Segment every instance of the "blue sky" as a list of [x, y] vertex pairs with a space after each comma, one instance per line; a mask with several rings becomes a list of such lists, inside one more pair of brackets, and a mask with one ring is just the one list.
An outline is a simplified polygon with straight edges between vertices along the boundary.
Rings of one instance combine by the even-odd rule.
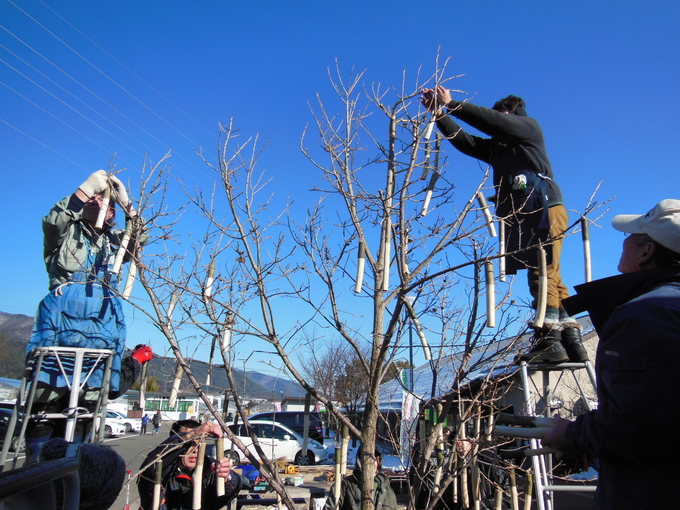
[[[450, 57], [449, 76], [462, 74], [454, 86], [469, 93], [473, 102], [487, 106], [509, 93], [525, 97], [528, 112], [542, 123], [548, 151], [568, 209], [581, 211], [600, 181], [599, 201], [615, 198], [608, 213], [592, 231], [594, 278], [615, 274], [622, 237], [608, 226], [613, 213], [644, 213], [661, 199], [680, 196], [676, 153], [680, 136], [678, 6], [676, 2], [434, 2], [308, 2], [106, 1], [0, 0], [0, 120], [3, 220], [5, 239], [0, 256], [0, 311], [32, 315], [48, 287], [41, 255], [40, 219], [57, 200], [73, 192], [90, 172], [107, 166], [115, 152], [117, 166], [128, 168], [122, 175], [134, 181], [146, 152], [153, 160], [172, 148], [173, 173], [193, 185], [210, 186], [209, 176], [193, 152], [202, 145], [209, 154], [216, 144], [217, 123], [233, 118], [243, 134], [258, 135], [269, 144], [261, 161], [282, 200], [293, 195], [303, 208], [310, 188], [321, 178], [299, 151], [300, 134], [312, 119], [307, 104], [318, 92], [330, 104], [334, 103], [326, 71], [338, 59], [343, 70], [366, 69], [366, 81], [399, 86], [404, 69], [412, 77], [421, 65], [425, 74], [432, 71], [438, 47], [443, 58]], [[565, 280], [570, 288], [584, 280], [580, 238], [567, 239], [563, 259]], [[460, 172], [460, 185], [477, 181], [482, 173], [478, 163], [448, 149], [450, 172]], [[132, 333], [145, 330], [129, 316]]]

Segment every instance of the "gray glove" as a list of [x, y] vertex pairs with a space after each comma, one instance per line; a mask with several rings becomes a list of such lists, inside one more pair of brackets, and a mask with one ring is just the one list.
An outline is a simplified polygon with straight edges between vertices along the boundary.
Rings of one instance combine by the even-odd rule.
[[90, 175], [85, 182], [83, 182], [78, 188], [89, 198], [96, 194], [103, 194], [109, 185], [108, 183], [107, 172], [104, 170], [98, 170]]
[[112, 197], [122, 208], [127, 216], [133, 217], [137, 214], [129, 198], [124, 185], [115, 175], [109, 175], [109, 182], [111, 186]]
[[104, 170], [98, 170], [90, 175], [87, 180], [80, 185], [78, 188], [90, 198], [95, 194], [104, 194], [106, 190], [110, 188], [111, 194], [111, 198], [119, 204], [123, 209], [128, 217], [132, 217], [137, 214], [129, 198], [124, 185], [115, 175], [110, 175]]

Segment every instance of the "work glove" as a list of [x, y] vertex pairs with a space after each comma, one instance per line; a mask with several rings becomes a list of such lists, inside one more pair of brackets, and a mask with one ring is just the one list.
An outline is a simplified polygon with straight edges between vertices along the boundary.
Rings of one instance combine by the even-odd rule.
[[151, 347], [143, 344], [138, 344], [135, 348], [131, 357], [137, 361], [141, 364], [145, 363], [152, 359], [153, 353]]
[[109, 175], [109, 182], [111, 186], [112, 198], [121, 206], [127, 217], [133, 217], [137, 214], [129, 198], [124, 185], [115, 175]]
[[85, 182], [82, 183], [78, 188], [89, 198], [96, 194], [103, 194], [109, 185], [108, 183], [107, 172], [104, 170], [98, 170], [90, 175]]
[[120, 205], [128, 217], [134, 217], [136, 212], [129, 198], [124, 185], [115, 175], [110, 175], [104, 170], [98, 170], [90, 175], [87, 180], [80, 185], [78, 188], [90, 198], [95, 194], [103, 195], [110, 186], [111, 198]]

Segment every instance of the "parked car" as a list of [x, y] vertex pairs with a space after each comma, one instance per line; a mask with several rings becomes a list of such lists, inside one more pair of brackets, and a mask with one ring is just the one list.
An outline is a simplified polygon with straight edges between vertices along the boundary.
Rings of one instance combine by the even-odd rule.
[[[4, 444], [13, 410], [2, 407], [0, 410], [0, 438], [1, 440], [0, 445]], [[19, 414], [11, 439], [10, 450], [16, 452], [19, 447], [19, 435], [21, 430], [23, 419], [23, 415]], [[21, 445], [22, 449], [25, 445]]]
[[[287, 426], [301, 436], [304, 434], [304, 412], [282, 411], [284, 412], [271, 412], [261, 413], [251, 416], [250, 419], [255, 420], [272, 420]], [[324, 443], [323, 428], [320, 412], [309, 412], [309, 429], [308, 436], [313, 439], [322, 444]]]
[[[273, 459], [284, 458], [289, 462], [297, 464], [316, 464], [325, 462], [328, 457], [328, 448], [313, 439], [309, 438], [307, 460], [303, 459], [302, 450], [303, 437], [284, 425], [270, 420], [248, 420], [262, 449], [267, 456]], [[245, 424], [228, 425], [231, 430], [252, 454], [257, 455], [251, 438], [246, 431]], [[225, 455], [230, 455], [234, 464], [238, 464], [243, 457], [243, 453], [234, 447], [232, 452], [232, 442], [225, 436]]]
[[125, 421], [111, 411], [107, 411], [105, 422], [104, 437], [110, 437], [124, 435], [126, 432]]
[[122, 420], [123, 420], [125, 425], [126, 433], [135, 432], [141, 432], [141, 418], [131, 418], [126, 416], [122, 413], [114, 410], [107, 410], [107, 416], [109, 416], [109, 413], [112, 413]]

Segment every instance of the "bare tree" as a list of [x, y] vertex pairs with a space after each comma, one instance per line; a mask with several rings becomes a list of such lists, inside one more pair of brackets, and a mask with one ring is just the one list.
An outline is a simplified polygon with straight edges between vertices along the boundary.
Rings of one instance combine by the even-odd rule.
[[[199, 154], [218, 184], [206, 195], [205, 190], [186, 190], [194, 227], [183, 237], [191, 243], [178, 244], [182, 224], [164, 215], [158, 203], [149, 216], [157, 253], [148, 253], [140, 263], [140, 278], [148, 297], [147, 312], [166, 339], [188, 379], [230, 437], [246, 455], [243, 445], [234, 439], [191, 372], [189, 358], [199, 341], [220, 352], [241, 418], [247, 422], [231, 372], [235, 351], [251, 351], [255, 341], [274, 349], [292, 378], [320, 402], [363, 443], [362, 508], [373, 509], [373, 463], [369, 461], [375, 448], [379, 411], [379, 388], [390, 376], [394, 361], [403, 360], [403, 336], [409, 323], [434, 374], [430, 397], [443, 390], [436, 376], [454, 352], [458, 354], [450, 394], [460, 394], [468, 375], [481, 366], [492, 366], [513, 348], [511, 341], [504, 350], [484, 348], [520, 329], [522, 310], [508, 302], [511, 285], [496, 282], [491, 264], [500, 257], [496, 241], [490, 238], [489, 214], [479, 196], [487, 188], [485, 173], [476, 188], [461, 198], [446, 177], [446, 159], [440, 151], [438, 138], [427, 138], [430, 117], [419, 104], [419, 92], [426, 86], [445, 82], [443, 65], [430, 76], [403, 81], [399, 88], [365, 87], [363, 71], [346, 79], [337, 67], [330, 80], [340, 107], [332, 107], [319, 96], [312, 112], [316, 134], [304, 133], [301, 149], [323, 178], [316, 190], [320, 196], [301, 219], [287, 204], [276, 210], [274, 196], [267, 194], [268, 179], [258, 168], [258, 138], [242, 136], [231, 122], [220, 126], [217, 156]], [[336, 407], [337, 383], [343, 375], [331, 372], [335, 385], [321, 385], [314, 366], [301, 369], [290, 354], [318, 330], [333, 333], [320, 336], [340, 339], [353, 356], [351, 371], [363, 381], [359, 426]], [[286, 504], [290, 504], [273, 465], [260, 448], [260, 459], [247, 455], [271, 482]], [[438, 424], [423, 441], [422, 457], [426, 463], [443, 443], [443, 424]], [[478, 398], [472, 401], [447, 402], [465, 422], [485, 405]], [[156, 175], [152, 189], [142, 188], [142, 196], [159, 196], [165, 188]], [[499, 292], [484, 303], [486, 281], [495, 282]], [[494, 395], [495, 380], [482, 380], [489, 388], [477, 395]], [[293, 303], [296, 308], [295, 321], [284, 311]], [[203, 220], [203, 233], [196, 238], [198, 220]]]

